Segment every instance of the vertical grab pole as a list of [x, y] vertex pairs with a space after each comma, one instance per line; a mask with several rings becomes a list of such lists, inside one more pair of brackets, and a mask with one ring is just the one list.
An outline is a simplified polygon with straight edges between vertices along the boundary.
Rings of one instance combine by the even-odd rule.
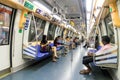
[[[36, 37], [35, 35], [36, 41], [36, 46], [38, 43], [37, 34], [37, 30], [35, 18], [33, 12], [32, 14], [33, 20], [35, 29], [35, 33]], [[38, 47], [36, 47], [36, 55], [38, 52]]]
[[72, 69], [73, 57], [73, 49], [71, 52], [71, 75], [72, 73]]

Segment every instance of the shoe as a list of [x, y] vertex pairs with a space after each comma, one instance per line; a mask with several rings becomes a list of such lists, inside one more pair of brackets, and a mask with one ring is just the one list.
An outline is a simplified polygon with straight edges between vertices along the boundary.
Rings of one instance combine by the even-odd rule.
[[83, 74], [89, 74], [91, 72], [88, 70], [83, 70], [85, 69], [82, 70], [78, 73]]
[[51, 61], [56, 62], [57, 60], [55, 58]]
[[52, 62], [56, 62], [55, 58], [54, 60], [53, 58]]
[[68, 53], [64, 53], [63, 56], [65, 57], [67, 54]]
[[63, 53], [66, 55], [67, 55], [67, 53]]
[[57, 59], [59, 59], [59, 57], [54, 57]]

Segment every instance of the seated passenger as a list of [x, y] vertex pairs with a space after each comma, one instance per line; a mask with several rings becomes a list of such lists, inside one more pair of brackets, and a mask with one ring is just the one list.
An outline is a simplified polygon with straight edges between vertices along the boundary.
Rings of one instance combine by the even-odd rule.
[[44, 53], [47, 52], [52, 52], [53, 54], [52, 59], [55, 63], [56, 62], [56, 58], [58, 58], [56, 51], [56, 47], [55, 46], [51, 47], [48, 42], [47, 39], [46, 35], [43, 35], [42, 40], [40, 44], [41, 48], [40, 47], [40, 52]]
[[57, 37], [56, 37], [54, 41], [54, 46], [55, 44], [56, 48], [60, 48], [61, 49], [63, 54], [66, 54], [66, 48], [65, 48], [63, 39], [59, 36]]
[[89, 63], [93, 62], [93, 55], [96, 55], [97, 53], [101, 53], [106, 50], [112, 47], [110, 44], [110, 38], [107, 36], [103, 36], [102, 38], [102, 42], [104, 46], [102, 46], [102, 48], [95, 53], [94, 54], [92, 53], [88, 53], [88, 56], [84, 56], [83, 59], [83, 63], [87, 68], [87, 70], [84, 69], [80, 71], [80, 74], [87, 74], [91, 72], [91, 67], [90, 69]]
[[70, 37], [70, 38], [70, 49], [73, 49], [73, 44], [74, 46], [73, 41], [72, 37]]
[[87, 48], [89, 47], [89, 41], [87, 40], [85, 40], [85, 45], [82, 47]]
[[73, 40], [73, 41], [75, 45], [76, 48], [78, 45], [79, 40], [76, 36]]
[[70, 40], [68, 36], [67, 36], [65, 40], [65, 49], [66, 49], [65, 53], [69, 53], [68, 52], [70, 48]]
[[54, 46], [59, 47], [62, 49], [64, 46], [62, 45], [64, 45], [63, 41], [60, 36], [59, 36], [55, 38], [54, 42]]
[[65, 40], [65, 45], [68, 46], [70, 45], [70, 40], [68, 36], [67, 36]]

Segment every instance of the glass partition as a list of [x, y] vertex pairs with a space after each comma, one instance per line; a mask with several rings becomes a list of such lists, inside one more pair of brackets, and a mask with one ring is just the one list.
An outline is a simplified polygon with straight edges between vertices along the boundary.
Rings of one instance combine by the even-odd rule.
[[109, 13], [108, 15], [105, 19], [104, 21], [105, 21], [107, 31], [107, 35], [110, 37], [111, 43], [115, 43], [114, 32], [113, 23], [112, 22], [111, 15]]
[[[37, 32], [37, 38], [39, 42], [42, 38], [42, 37], [44, 30], [44, 26], [45, 28], [46, 21], [42, 20], [39, 18], [35, 17], [36, 24]], [[34, 23], [33, 18], [31, 20], [29, 32], [29, 42], [37, 41], [36, 40], [36, 36], [35, 33], [36, 35], [35, 27]]]
[[51, 23], [50, 23], [47, 35], [47, 39], [50, 40], [54, 40], [55, 33], [56, 27], [56, 25], [55, 25]]

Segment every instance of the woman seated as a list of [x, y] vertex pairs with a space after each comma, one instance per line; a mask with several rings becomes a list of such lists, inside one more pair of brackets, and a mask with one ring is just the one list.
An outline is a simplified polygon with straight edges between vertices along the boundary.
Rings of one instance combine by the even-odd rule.
[[64, 44], [62, 38], [59, 36], [55, 38], [54, 42], [54, 46], [58, 48], [63, 49], [64, 48]]
[[68, 53], [70, 48], [70, 40], [68, 36], [65, 38], [65, 46], [66, 52], [64, 53]]
[[61, 48], [59, 49], [63, 51], [62, 52], [65, 56], [66, 52], [66, 48], [65, 48], [63, 39], [59, 36], [55, 38], [54, 42], [54, 46], [56, 46], [56, 48]]
[[54, 46], [51, 47], [48, 42], [47, 40], [47, 36], [45, 35], [43, 35], [40, 45], [41, 46], [40, 51], [40, 52], [44, 53], [49, 52], [53, 53], [52, 58], [53, 62], [56, 62], [56, 58], [57, 60], [58, 58], [56, 51], [56, 47]]

